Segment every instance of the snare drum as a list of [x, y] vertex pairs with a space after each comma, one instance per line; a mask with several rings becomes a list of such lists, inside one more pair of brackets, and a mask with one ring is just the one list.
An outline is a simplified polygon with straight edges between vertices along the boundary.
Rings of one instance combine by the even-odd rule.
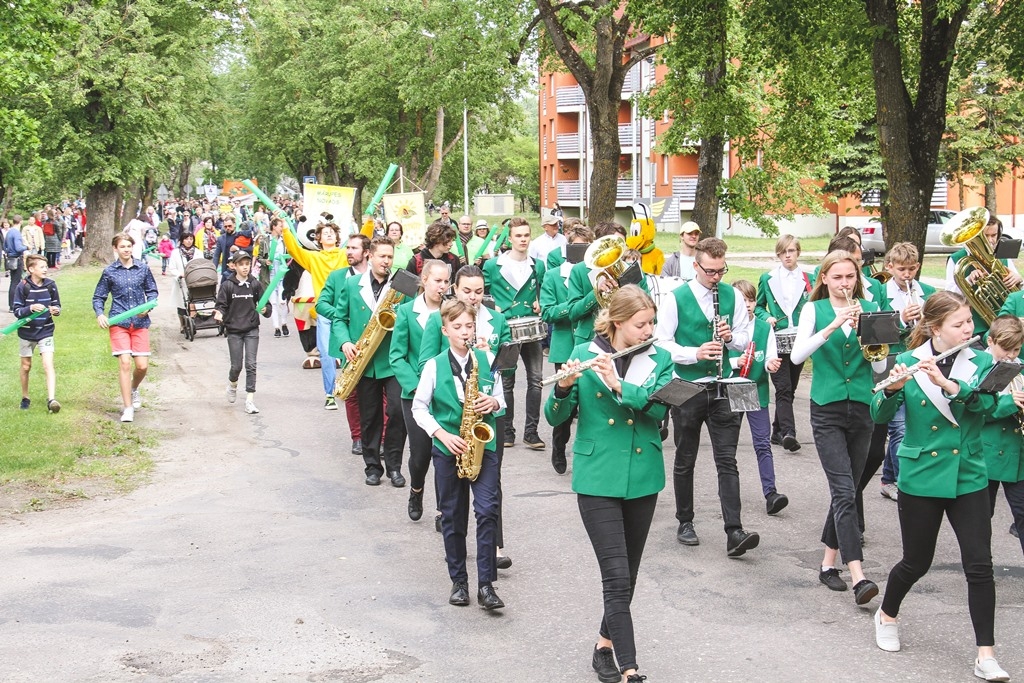
[[780, 355], [788, 355], [792, 353], [793, 346], [797, 333], [797, 329], [787, 329], [776, 333], [777, 353]]
[[509, 320], [508, 322], [513, 342], [518, 343], [526, 343], [544, 340], [547, 336], [547, 326], [539, 316], [529, 316]]

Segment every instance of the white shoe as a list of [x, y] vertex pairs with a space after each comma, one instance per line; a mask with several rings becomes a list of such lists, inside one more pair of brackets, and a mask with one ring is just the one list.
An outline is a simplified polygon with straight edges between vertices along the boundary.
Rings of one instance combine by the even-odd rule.
[[252, 399], [247, 399], [245, 403], [245, 412], [248, 414], [256, 414], [260, 412]]
[[128, 423], [133, 422], [134, 418], [134, 407], [128, 407], [123, 409], [120, 420], [123, 423]]
[[142, 403], [139, 390], [137, 389], [132, 389], [131, 395], [132, 407], [135, 409], [139, 409], [142, 407]]
[[898, 624], [894, 622], [889, 623], [881, 621], [881, 607], [874, 613], [874, 619], [876, 634], [876, 643], [879, 648], [888, 652], [898, 652], [901, 647], [898, 630]]
[[236, 402], [237, 394], [237, 383], [229, 383], [226, 392], [227, 399], [230, 404], [234, 404]]
[[1008, 673], [1001, 668], [995, 658], [990, 657], [983, 660], [976, 660], [974, 668], [974, 675], [987, 681], [1009, 681], [1010, 677]]
[[881, 485], [881, 495], [894, 501], [898, 501], [898, 489], [896, 483], [887, 483]]

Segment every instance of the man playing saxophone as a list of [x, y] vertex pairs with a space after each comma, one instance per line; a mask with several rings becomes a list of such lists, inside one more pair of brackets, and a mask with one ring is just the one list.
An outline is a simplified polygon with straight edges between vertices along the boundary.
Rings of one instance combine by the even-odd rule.
[[[442, 333], [448, 338], [450, 348], [426, 361], [413, 399], [412, 414], [416, 422], [433, 440], [432, 452], [447, 565], [452, 585], [448, 603], [455, 606], [470, 605], [468, 582], [466, 537], [468, 528], [469, 493], [472, 489], [476, 517], [478, 602], [486, 610], [502, 609], [505, 605], [493, 589], [493, 582], [497, 579], [496, 540], [499, 499], [499, 463], [495, 448], [496, 414], [504, 409], [504, 397], [500, 373], [492, 373], [490, 368], [491, 356], [487, 351], [472, 347], [476, 339], [476, 309], [459, 300], [446, 301], [441, 308]], [[482, 447], [483, 456], [475, 479], [459, 476], [466, 465], [464, 456]], [[471, 430], [463, 430], [463, 424], [483, 422], [490, 428], [489, 440], [482, 444], [470, 437]], [[475, 396], [476, 400], [469, 406], [465, 398]]]
[[[358, 277], [351, 277], [343, 270], [335, 271], [328, 277], [317, 303], [317, 313], [332, 319], [331, 348], [341, 350], [348, 364], [356, 363], [359, 353], [372, 353], [355, 387], [360, 409], [360, 424], [367, 485], [378, 486], [385, 472], [394, 487], [403, 487], [406, 482], [401, 470], [406, 434], [406, 428], [402, 413], [401, 387], [388, 360], [394, 311], [388, 311], [392, 320], [377, 347], [360, 349], [357, 343], [370, 327], [382, 324], [376, 315], [382, 301], [386, 301], [391, 293], [391, 267], [394, 251], [393, 243], [388, 237], [376, 237], [371, 241], [369, 253], [369, 268]], [[384, 437], [385, 397], [387, 429]], [[338, 377], [346, 377], [344, 368]]]

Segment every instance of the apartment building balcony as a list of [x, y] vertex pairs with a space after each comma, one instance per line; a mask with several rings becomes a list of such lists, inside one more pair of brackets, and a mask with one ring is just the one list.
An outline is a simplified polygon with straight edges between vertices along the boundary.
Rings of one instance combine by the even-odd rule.
[[581, 181], [577, 180], [559, 181], [556, 183], [557, 193], [557, 198], [560, 203], [571, 202], [578, 203], [581, 199]]
[[697, 184], [697, 176], [672, 176], [672, 195], [676, 198], [679, 210], [693, 210], [695, 203]]
[[558, 113], [565, 112], [582, 111], [586, 105], [586, 101], [581, 86], [565, 86], [556, 88], [556, 109]]
[[636, 199], [635, 188], [633, 179], [617, 179], [616, 196], [616, 204], [627, 203], [631, 203]]
[[619, 124], [618, 129], [618, 133], [621, 151], [625, 154], [631, 153], [640, 148], [640, 142], [635, 134], [635, 128], [633, 124]]
[[621, 95], [622, 99], [628, 99], [634, 94], [640, 91], [640, 68], [638, 63], [630, 69], [625, 78]]
[[556, 134], [556, 149], [558, 158], [580, 158], [582, 148], [580, 135], [576, 133]]

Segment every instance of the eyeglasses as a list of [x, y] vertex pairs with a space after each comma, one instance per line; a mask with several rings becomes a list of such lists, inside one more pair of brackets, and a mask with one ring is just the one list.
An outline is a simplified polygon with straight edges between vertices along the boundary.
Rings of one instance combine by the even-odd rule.
[[720, 269], [708, 269], [704, 268], [701, 264], [695, 263], [707, 276], [712, 277], [719, 276], [723, 276], [728, 273], [729, 269], [728, 266], [724, 267]]

